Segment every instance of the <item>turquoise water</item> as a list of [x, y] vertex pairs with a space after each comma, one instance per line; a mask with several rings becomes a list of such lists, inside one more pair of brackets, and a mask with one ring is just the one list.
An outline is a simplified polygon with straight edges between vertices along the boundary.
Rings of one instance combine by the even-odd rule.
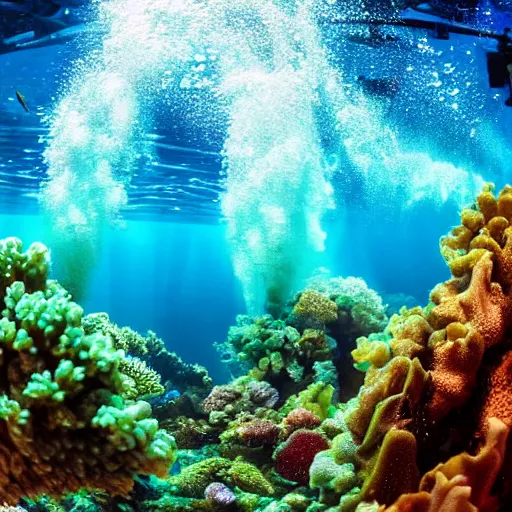
[[[434, 284], [444, 277], [444, 267], [436, 249], [438, 237], [455, 222], [457, 209], [470, 200], [484, 179], [506, 183], [511, 160], [505, 131], [511, 114], [503, 105], [506, 91], [488, 89], [483, 50], [493, 43], [454, 35], [449, 42], [426, 38], [425, 30], [392, 29], [397, 41], [377, 46], [352, 43], [360, 34], [353, 28], [324, 21], [320, 26], [328, 54], [320, 56], [320, 34], [311, 33], [310, 58], [297, 67], [333, 74], [315, 119], [294, 119], [292, 124], [275, 87], [279, 84], [285, 97], [299, 93], [299, 103], [308, 109], [307, 88], [317, 85], [269, 77], [267, 106], [258, 104], [249, 96], [236, 96], [232, 107], [211, 96], [229, 77], [229, 70], [207, 82], [209, 70], [199, 70], [203, 59], [189, 47], [177, 48], [174, 56], [157, 57], [175, 39], [165, 31], [185, 22], [180, 40], [194, 45], [193, 37], [212, 37], [189, 23], [186, 11], [165, 20], [156, 35], [135, 30], [136, 15], [150, 24], [162, 16], [158, 4], [144, 14], [135, 8], [131, 24], [116, 17], [121, 3], [103, 11], [103, 24], [117, 31], [103, 56], [114, 59], [116, 68], [106, 70], [133, 81], [134, 97], [112, 95], [122, 108], [144, 108], [141, 119], [147, 124], [139, 135], [90, 117], [91, 130], [108, 129], [127, 159], [116, 172], [127, 199], [106, 196], [102, 204], [89, 204], [89, 220], [99, 214], [101, 226], [93, 222], [87, 235], [93, 242], [89, 276], [84, 277], [84, 302], [90, 310], [108, 310], [115, 321], [157, 331], [177, 350], [183, 336], [202, 349], [193, 358], [220, 376], [223, 372], [216, 362], [211, 340], [219, 341], [246, 299], [261, 291], [254, 270], [281, 264], [268, 264], [280, 243], [306, 275], [315, 265], [329, 268], [333, 274], [362, 276], [381, 293], [403, 293], [423, 301]], [[59, 106], [70, 100], [91, 117], [101, 107], [97, 101], [108, 101], [105, 82], [100, 79], [90, 92], [82, 86], [82, 76], [99, 74], [98, 41], [78, 37], [66, 44], [2, 55], [1, 89], [3, 98], [1, 130], [2, 209], [15, 215], [4, 219], [2, 235], [14, 234], [56, 245], [55, 272], [65, 278], [65, 256], [72, 253], [65, 241], [73, 233], [49, 234], [47, 224], [72, 223], [69, 211], [56, 209], [61, 198], [75, 190], [77, 202], [88, 179], [83, 166], [95, 150], [94, 140], [85, 143], [83, 156], [70, 150], [71, 139], [51, 140], [51, 129], [74, 133], [70, 115], [59, 118]], [[329, 162], [329, 193], [318, 189], [317, 207], [308, 200], [324, 172], [273, 159], [272, 144], [259, 137], [270, 129], [267, 118], [271, 111], [276, 116], [271, 125], [278, 145], [278, 137], [308, 136], [303, 151], [315, 151]], [[268, 208], [280, 207], [278, 188], [289, 186], [296, 172], [296, 211], [304, 201], [310, 203], [310, 228], [289, 225], [282, 234], [254, 221], [268, 202]], [[397, 77], [399, 90], [392, 100], [367, 97], [345, 105], [343, 95], [354, 94], [354, 78], [362, 73], [370, 77]], [[40, 185], [48, 182], [47, 167], [67, 165], [85, 181], [58, 185], [46, 208]], [[226, 159], [248, 136], [261, 146], [261, 156], [232, 162], [224, 182]], [[235, 74], [248, 67], [248, 55], [264, 64], [267, 57], [257, 49], [241, 47], [229, 63]], [[245, 235], [252, 228], [267, 238], [272, 255], [247, 247]], [[139, 295], [115, 297], [116, 275], [131, 289], [143, 289], [144, 304], [139, 304]], [[202, 304], [205, 333], [187, 327], [193, 323], [193, 304]], [[123, 43], [138, 44], [146, 62], [137, 69]], [[177, 83], [173, 74], [191, 58], [188, 83]], [[252, 167], [258, 158], [267, 158], [270, 175], [266, 192], [262, 169]], [[18, 88], [30, 102], [30, 114], [24, 113], [13, 96]], [[308, 14], [297, 13], [275, 24], [300, 20], [309, 35]], [[209, 41], [221, 51], [224, 37], [239, 37], [227, 27], [228, 32]], [[248, 25], [244, 30], [257, 40], [268, 41], [275, 36], [258, 34]], [[111, 221], [119, 215], [128, 221], [126, 228], [115, 227]], [[297, 51], [283, 46], [283, 65]], [[98, 197], [114, 187], [116, 176], [109, 186], [95, 190]], [[314, 253], [323, 243], [319, 228], [327, 235], [323, 252]], [[344, 17], [359, 17], [357, 9], [346, 10]], [[74, 63], [79, 56], [92, 59], [91, 64]], [[231, 256], [239, 279], [232, 276]], [[414, 254], [422, 254], [420, 270]], [[114, 254], [129, 254], [118, 262]], [[294, 114], [298, 102], [290, 99]], [[261, 111], [261, 120], [249, 113]], [[325, 142], [316, 147], [315, 136]], [[227, 124], [231, 107], [233, 120]]]
[[[0, 248], [0, 277], [7, 288], [5, 317], [13, 321], [25, 360], [8, 368], [7, 381], [21, 368], [42, 372], [27, 393], [0, 383], [5, 396], [39, 412], [42, 426], [55, 420], [66, 436], [77, 417], [52, 415], [62, 401], [78, 418], [82, 387], [60, 400], [70, 377], [52, 355], [33, 368], [26, 362], [58, 341], [32, 341], [30, 307], [53, 314], [34, 323], [50, 340], [58, 317], [70, 326], [57, 340], [102, 333], [94, 356], [83, 350], [69, 357], [77, 367], [81, 360], [94, 361], [92, 390], [100, 389], [91, 429], [98, 429], [125, 454], [144, 446], [126, 471], [129, 483], [134, 473], [157, 473], [164, 483], [138, 478], [127, 503], [94, 495], [95, 505], [100, 510], [179, 510], [205, 510], [287, 512], [352, 511], [351, 498], [391, 505], [399, 495], [418, 490], [414, 479], [390, 497], [357, 494], [377, 459], [352, 457], [368, 434], [369, 454], [391, 430], [411, 435], [418, 448], [408, 461], [421, 476], [452, 455], [480, 447], [487, 431], [470, 414], [485, 398], [476, 383], [487, 382], [496, 357], [508, 354], [506, 341], [474, 373], [454, 380], [464, 399], [446, 405], [446, 418], [418, 405], [450, 386], [451, 369], [435, 351], [439, 335], [452, 347], [465, 340], [475, 352], [460, 358], [482, 362], [472, 324], [509, 326], [500, 292], [510, 301], [506, 269], [482, 272], [486, 259], [499, 266], [506, 257], [506, 236], [492, 232], [495, 242], [476, 240], [476, 250], [495, 252], [467, 264], [450, 292], [467, 293], [471, 277], [489, 275], [489, 298], [457, 311], [446, 322], [429, 317], [445, 290], [415, 317], [415, 328], [393, 316], [403, 306], [428, 305], [431, 289], [451, 277], [448, 263], [474, 249], [468, 244], [439, 250], [439, 240], [458, 224], [464, 207], [485, 213], [470, 237], [489, 235], [492, 215], [474, 201], [487, 182], [496, 183], [496, 192], [512, 180], [511, 107], [506, 106], [509, 87], [490, 88], [486, 56], [498, 48], [490, 34], [435, 36], [430, 30], [410, 26], [425, 20], [502, 35], [511, 18], [504, 7], [486, 2], [455, 8], [453, 4], [379, 3], [289, 0], [114, 0], [93, 2], [82, 11], [73, 2], [58, 9], [59, 30], [44, 17], [44, 30], [61, 36], [62, 22], [75, 31], [57, 44], [24, 50], [12, 42], [14, 22], [41, 24], [41, 15], [25, 14], [18, 20], [14, 6], [1, 4], [0, 63], [0, 240], [15, 235], [28, 248], [33, 241], [47, 245], [52, 263], [50, 277], [58, 280], [87, 313], [107, 312], [114, 324], [142, 333], [153, 331], [164, 341], [150, 355], [109, 332], [77, 314], [69, 296], [47, 284], [47, 253], [36, 244], [36, 277], [44, 276], [44, 284], [23, 294], [34, 278], [23, 266], [23, 289], [9, 281], [12, 268], [4, 244]], [[376, 435], [353, 419], [364, 400], [354, 399], [365, 375], [381, 375], [397, 364], [395, 381], [367, 394], [373, 407], [405, 379], [411, 360], [424, 365], [426, 378], [416, 367], [413, 383], [426, 388], [404, 392], [405, 401]], [[158, 372], [158, 392], [116, 395], [117, 370], [141, 363]], [[294, 459], [279, 460], [295, 411], [309, 411], [299, 451], [313, 452], [302, 474], [293, 474]], [[224, 459], [207, 480], [188, 484], [187, 466], [217, 457]], [[101, 473], [111, 465], [102, 459], [94, 487], [113, 493], [127, 461], [120, 456], [109, 487]], [[307, 288], [331, 316], [300, 319]], [[67, 481], [38, 494], [56, 495], [88, 486], [81, 475], [74, 486]], [[67, 305], [66, 314], [25, 305], [23, 300], [46, 304], [55, 297]], [[372, 299], [375, 317], [363, 329], [355, 319]], [[407, 358], [390, 342], [411, 328]], [[337, 445], [348, 460], [314, 455]], [[240, 464], [255, 464], [251, 488]], [[150, 411], [171, 434], [162, 434], [149, 419]], [[175, 363], [173, 353], [208, 370]], [[503, 512], [510, 503], [510, 492], [500, 488]], [[350, 444], [336, 444], [337, 435], [350, 436]], [[453, 486], [478, 486], [468, 477]], [[146, 457], [163, 463], [138, 467]], [[361, 277], [371, 290], [359, 282], [332, 279]], [[16, 97], [17, 90], [26, 99], [27, 113]], [[371, 359], [365, 351], [372, 342], [377, 344]], [[83, 510], [63, 501], [63, 510]], [[9, 339], [5, 319], [1, 340]]]

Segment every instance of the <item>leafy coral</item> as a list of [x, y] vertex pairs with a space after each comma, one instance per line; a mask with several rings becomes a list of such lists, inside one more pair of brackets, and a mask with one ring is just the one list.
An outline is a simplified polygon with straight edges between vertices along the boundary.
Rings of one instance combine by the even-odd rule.
[[[363, 340], [354, 354], [358, 363], [367, 365], [365, 381], [357, 398], [348, 402], [343, 413], [344, 442], [339, 445], [334, 441], [330, 452], [320, 453], [312, 471], [312, 480], [334, 499], [336, 492], [331, 480], [314, 473], [327, 455], [341, 467], [345, 464], [352, 464], [353, 490], [343, 489], [337, 511], [353, 510], [359, 502], [376, 500], [377, 504], [390, 506], [402, 495], [414, 492], [418, 487], [422, 466], [428, 467], [435, 461], [437, 452], [432, 447], [443, 443], [455, 452], [455, 461], [469, 460], [467, 455], [457, 455], [457, 450], [478, 442], [485, 434], [487, 420], [492, 417], [502, 420], [509, 426], [510, 418], [506, 388], [510, 349], [505, 334], [512, 321], [512, 228], [508, 226], [512, 218], [512, 188], [506, 187], [496, 199], [488, 185], [473, 208], [461, 211], [462, 224], [441, 240], [441, 251], [454, 277], [438, 286], [431, 292], [431, 303], [424, 309], [403, 310], [391, 319], [384, 335]], [[453, 471], [444, 480], [439, 476], [430, 480], [429, 489], [441, 486], [445, 494], [467, 495], [466, 491], [459, 493]], [[480, 422], [467, 422], [455, 438], [453, 424], [466, 416], [474, 415], [476, 409]], [[472, 506], [478, 506], [477, 482], [470, 482]], [[485, 510], [496, 510], [495, 499], [487, 495]], [[478, 371], [487, 371], [489, 378], [481, 380], [484, 386], [478, 386]], [[488, 495], [497, 473], [489, 474]], [[336, 477], [336, 470], [330, 462], [330, 474]], [[420, 488], [424, 488], [428, 476], [424, 474]], [[382, 353], [382, 342], [389, 354]], [[495, 461], [495, 469], [499, 470], [500, 464]]]

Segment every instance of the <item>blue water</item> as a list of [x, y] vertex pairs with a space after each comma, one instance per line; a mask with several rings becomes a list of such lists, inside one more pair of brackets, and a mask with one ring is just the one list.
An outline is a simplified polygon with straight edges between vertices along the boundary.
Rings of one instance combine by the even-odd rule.
[[[223, 340], [236, 315], [245, 310], [242, 288], [233, 273], [229, 246], [226, 242], [226, 224], [221, 218], [218, 195], [223, 189], [220, 152], [226, 132], [202, 126], [161, 106], [157, 111], [147, 140], [153, 149], [153, 161], [143, 163], [134, 172], [128, 191], [128, 205], [120, 212], [127, 222], [124, 228], [110, 230], [102, 242], [83, 303], [87, 312], [106, 311], [116, 323], [144, 332], [151, 328], [187, 361], [205, 365], [218, 382], [228, 378], [212, 344]], [[455, 37], [448, 42], [429, 40], [427, 45], [421, 32], [406, 32], [406, 43], [377, 50], [359, 45], [357, 56], [343, 62], [357, 77], [361, 69], [376, 77], [398, 73], [402, 89], [388, 108], [387, 118], [409, 150], [435, 153], [435, 157], [482, 175], [483, 179], [495, 181], [499, 186], [511, 179], [512, 161], [508, 136], [512, 120], [512, 109], [503, 108], [504, 91], [487, 89], [483, 45], [471, 38]], [[438, 252], [438, 239], [456, 223], [460, 205], [450, 200], [440, 206], [428, 198], [407, 208], [384, 193], [366, 200], [356, 185], [349, 189], [343, 176], [333, 179], [339, 209], [328, 213], [324, 228], [328, 235], [325, 251], [318, 261], [335, 275], [363, 277], [369, 285], [384, 294], [404, 293], [425, 304], [430, 289], [449, 274]], [[71, 63], [84, 49], [78, 44], [0, 55], [0, 237], [16, 235], [28, 243], [35, 240], [46, 241], [37, 199], [40, 185], [47, 177], [42, 155], [47, 128], [40, 121], [54, 109]], [[441, 74], [448, 64], [457, 68], [450, 77], [449, 90], [467, 87], [458, 97], [459, 107], [447, 110], [437, 87], [431, 85], [437, 69]], [[13, 97], [16, 89], [23, 92], [31, 108], [30, 114], [25, 114]], [[414, 62], [418, 69], [407, 72], [407, 62]], [[54, 266], [58, 278], [58, 260]], [[341, 47], [339, 55], [347, 55]]]

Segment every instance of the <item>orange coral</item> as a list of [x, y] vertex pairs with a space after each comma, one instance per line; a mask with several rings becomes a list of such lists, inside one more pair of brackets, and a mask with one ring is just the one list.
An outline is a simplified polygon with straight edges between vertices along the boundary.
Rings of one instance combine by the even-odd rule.
[[470, 502], [471, 488], [466, 483], [466, 478], [460, 474], [450, 480], [449, 481], [443, 473], [439, 472], [435, 474], [436, 482], [434, 487], [431, 493], [423, 491], [413, 494], [408, 494], [402, 495], [390, 508], [382, 508], [380, 512], [478, 512], [478, 509]]
[[489, 417], [496, 417], [503, 421], [508, 427], [512, 427], [512, 351], [503, 355], [500, 360], [498, 365], [491, 371], [486, 387], [487, 391], [481, 413], [480, 426], [482, 431], [486, 431], [487, 421]]
[[[433, 360], [431, 371], [434, 392], [429, 407], [430, 419], [437, 420], [446, 415], [450, 410], [463, 404], [469, 397], [474, 386], [477, 372], [486, 349], [496, 344], [502, 339], [506, 327], [510, 321], [510, 301], [499, 284], [491, 281], [493, 266], [491, 253], [486, 253], [475, 265], [468, 289], [462, 293], [449, 297], [442, 297], [429, 315], [429, 323], [439, 330], [432, 335], [429, 344], [433, 352]], [[467, 329], [464, 334], [464, 325]]]
[[[477, 379], [485, 357], [485, 363], [506, 349], [506, 333], [512, 325], [512, 187], [507, 187], [495, 198], [492, 185], [486, 185], [475, 206], [461, 211], [461, 225], [441, 239], [440, 248], [453, 277], [435, 288], [430, 295], [430, 304], [424, 309], [404, 310], [390, 320], [384, 335], [391, 334], [389, 362], [369, 358], [374, 341], [364, 340], [353, 354], [369, 367], [357, 398], [348, 402], [343, 415], [344, 424], [348, 427], [350, 438], [345, 445], [337, 445], [336, 464], [353, 464], [358, 486], [341, 498], [339, 511], [352, 510], [361, 500], [378, 502], [372, 510], [398, 499], [389, 510], [395, 512], [494, 511], [497, 501], [489, 494], [502, 462], [507, 426], [512, 426], [512, 352], [505, 354], [491, 370], [489, 376], [481, 401], [468, 402], [477, 386]], [[430, 467], [439, 460], [431, 450], [437, 443], [451, 449], [455, 446], [470, 446], [485, 435], [487, 442], [478, 455], [460, 454], [424, 475], [418, 493], [397, 497], [413, 484], [417, 458], [420, 466]], [[441, 421], [452, 413], [458, 418], [472, 410], [480, 424], [476, 432], [471, 420], [458, 432], [452, 429], [453, 421]], [[401, 444], [391, 443], [395, 435], [403, 443], [404, 449], [394, 449]], [[511, 492], [505, 483], [501, 490], [503, 497]], [[397, 463], [404, 473], [397, 471]], [[490, 428], [485, 427], [490, 417]]]
[[424, 475], [419, 486], [420, 492], [401, 496], [391, 507], [383, 509], [387, 512], [449, 512], [453, 511], [462, 512], [490, 512], [497, 511], [499, 506], [498, 500], [491, 495], [491, 491], [504, 459], [507, 439], [509, 428], [501, 421], [496, 418], [490, 418], [485, 444], [476, 456], [472, 456], [466, 453], [458, 455], [439, 465]]

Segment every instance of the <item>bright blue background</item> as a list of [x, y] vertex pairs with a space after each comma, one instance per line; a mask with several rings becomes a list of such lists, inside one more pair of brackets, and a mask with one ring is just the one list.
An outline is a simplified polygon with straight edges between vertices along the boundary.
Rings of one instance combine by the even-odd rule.
[[[113, 230], [105, 236], [98, 264], [93, 273], [87, 297], [82, 303], [87, 312], [106, 311], [115, 322], [122, 326], [127, 325], [141, 332], [151, 329], [164, 339], [169, 349], [174, 350], [187, 361], [205, 365], [218, 382], [228, 377], [212, 344], [224, 340], [229, 326], [234, 322], [236, 314], [244, 312], [244, 305], [240, 287], [233, 275], [223, 224], [190, 224], [170, 222], [128, 221], [125, 229]], [[329, 237], [322, 263], [332, 270], [332, 275], [353, 275], [365, 278], [369, 285], [382, 292], [412, 294], [423, 304], [427, 302], [429, 289], [449, 275], [438, 250], [438, 239], [458, 221], [456, 209], [447, 207], [443, 212], [432, 212], [428, 204], [378, 222], [360, 212], [349, 214], [345, 220], [339, 219], [328, 224]], [[0, 215], [0, 238], [14, 235], [24, 239], [25, 245], [36, 240], [45, 241], [41, 218], [30, 215]]]

